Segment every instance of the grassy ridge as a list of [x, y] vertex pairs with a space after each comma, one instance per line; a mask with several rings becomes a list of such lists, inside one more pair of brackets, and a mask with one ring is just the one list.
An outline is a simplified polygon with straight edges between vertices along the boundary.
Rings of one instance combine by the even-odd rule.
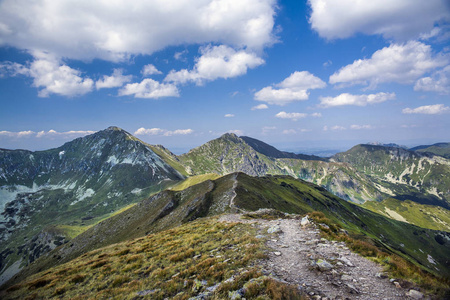
[[254, 238], [256, 232], [252, 226], [243, 224], [230, 224], [220, 223], [213, 219], [202, 219], [176, 228], [114, 245], [87, 253], [75, 260], [31, 277], [21, 283], [11, 287], [2, 295], [2, 299], [47, 298], [70, 299], [101, 298], [124, 299], [134, 299], [141, 294], [153, 299], [184, 299], [208, 292], [207, 287], [212, 291], [208, 293], [212, 299], [227, 299], [229, 293], [246, 287], [245, 297], [249, 299], [300, 299], [300, 295], [286, 285], [262, 275], [258, 269], [251, 266], [264, 256], [264, 240]]
[[391, 198], [389, 198], [379, 202], [366, 202], [361, 206], [372, 211], [390, 218], [395, 219], [419, 226], [419, 227], [450, 232], [450, 211], [444, 208], [437, 206], [420, 204], [409, 200], [403, 201]]

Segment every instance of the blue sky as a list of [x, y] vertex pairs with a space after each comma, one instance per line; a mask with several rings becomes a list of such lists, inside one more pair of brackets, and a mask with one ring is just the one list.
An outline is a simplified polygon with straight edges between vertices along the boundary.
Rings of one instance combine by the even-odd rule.
[[417, 0], [377, 1], [333, 0], [287, 1], [260, 0], [138, 1], [48, 1], [2, 0], [0, 8], [0, 148], [40, 150], [58, 146], [70, 140], [114, 125], [122, 128], [151, 144], [163, 144], [177, 154], [228, 132], [254, 137], [284, 149], [297, 151], [315, 148], [345, 149], [355, 144], [370, 141], [395, 142], [409, 146], [450, 140], [450, 4], [444, 0], [421, 1]]

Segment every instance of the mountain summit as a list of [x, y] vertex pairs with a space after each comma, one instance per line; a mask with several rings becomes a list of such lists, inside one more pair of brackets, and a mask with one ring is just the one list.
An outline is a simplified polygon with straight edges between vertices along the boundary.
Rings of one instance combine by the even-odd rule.
[[125, 206], [143, 199], [175, 182], [184, 179], [183, 175], [167, 163], [148, 146], [124, 130], [114, 126], [84, 137], [78, 138], [58, 148], [34, 152], [22, 150], [0, 150], [0, 204], [2, 228], [0, 226], [0, 269], [10, 273], [33, 261], [42, 254], [68, 239], [75, 228], [86, 226]]

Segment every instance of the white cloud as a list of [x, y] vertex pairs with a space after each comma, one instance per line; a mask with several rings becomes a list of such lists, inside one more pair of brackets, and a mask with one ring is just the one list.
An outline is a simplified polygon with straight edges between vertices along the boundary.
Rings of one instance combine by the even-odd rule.
[[393, 44], [377, 51], [368, 59], [360, 59], [355, 61], [351, 64], [344, 67], [329, 77], [329, 82], [332, 84], [343, 83], [352, 85], [357, 84], [368, 85], [369, 88], [375, 88], [379, 83], [388, 82], [395, 82], [405, 84], [411, 84], [427, 72], [439, 67], [447, 65], [449, 61], [448, 57], [441, 54], [433, 57], [431, 47], [420, 42], [416, 41], [410, 41], [405, 44]]
[[297, 132], [293, 129], [285, 129], [287, 130], [283, 130], [282, 133], [282, 134], [289, 135], [296, 134]]
[[375, 128], [371, 125], [352, 125], [351, 124], [350, 129], [355, 130], [370, 129], [371, 129]]
[[195, 131], [191, 129], [179, 129], [171, 131], [169, 130], [158, 128], [153, 128], [147, 129], [142, 127], [140, 128], [134, 132], [134, 135], [158, 135], [165, 136], [182, 135], [186, 135], [191, 134]]
[[395, 93], [385, 93], [381, 92], [376, 94], [360, 95], [353, 95], [348, 93], [344, 93], [339, 95], [335, 97], [319, 97], [320, 102], [319, 106], [324, 108], [347, 105], [364, 106], [371, 104], [381, 103], [386, 101], [395, 99], [396, 96]]
[[443, 69], [436, 71], [430, 76], [421, 78], [417, 81], [414, 87], [414, 91], [421, 91], [436, 92], [443, 95], [450, 94], [450, 66], [448, 66]]
[[132, 55], [150, 54], [168, 47], [187, 44], [220, 43], [259, 50], [276, 42], [273, 32], [276, 0], [214, 0], [192, 1], [136, 1], [131, 4], [128, 0], [105, 1], [54, 1], [38, 0], [31, 2], [27, 0], [5, 0], [0, 3], [0, 44], [12, 46], [19, 49], [45, 51], [53, 54], [57, 57], [86, 60], [97, 58], [105, 60], [118, 61], [126, 59]]
[[312, 10], [309, 21], [313, 29], [318, 32], [320, 36], [328, 39], [345, 38], [355, 35], [357, 33], [362, 33], [370, 35], [379, 34], [388, 39], [405, 40], [418, 38], [422, 35], [433, 31], [435, 23], [444, 20], [449, 20], [450, 12], [450, 7], [445, 0], [424, 1], [422, 0], [382, 0], [372, 1], [342, 0], [338, 1], [332, 0], [309, 0], [308, 3]]
[[97, 90], [103, 88], [110, 88], [121, 87], [126, 83], [131, 81], [132, 77], [132, 75], [123, 75], [123, 70], [121, 69], [114, 69], [113, 74], [110, 76], [103, 75], [102, 79], [98, 80], [95, 84]]
[[172, 70], [163, 81], [178, 83], [194, 82], [198, 85], [202, 85], [206, 81], [211, 81], [220, 78], [224, 78], [225, 79], [240, 76], [246, 74], [248, 69], [254, 68], [264, 63], [264, 60], [259, 57], [254, 53], [243, 50], [238, 51], [225, 45], [218, 46], [209, 46], [201, 48], [201, 54], [192, 70], [183, 69], [179, 71]]
[[282, 111], [275, 115], [275, 117], [285, 119], [291, 119], [292, 121], [296, 121], [299, 119], [304, 118], [308, 115], [304, 113], [299, 113], [295, 112], [293, 113], [289, 113]]
[[237, 136], [241, 136], [245, 133], [241, 130], [237, 129], [235, 130], [228, 130], [227, 133], [233, 133], [237, 135]]
[[79, 137], [95, 133], [95, 131], [74, 131], [58, 132], [52, 129], [46, 132], [44, 131], [39, 131], [36, 135], [37, 138], [46, 137], [55, 138], [53, 137], [73, 138]]
[[163, 97], [179, 97], [178, 89], [175, 85], [171, 84], [167, 84], [161, 83], [152, 79], [144, 79], [139, 83], [132, 83], [128, 84], [119, 90], [119, 96], [134, 95], [135, 98], [150, 98], [157, 99]]
[[156, 74], [162, 74], [162, 72], [157, 69], [153, 64], [148, 64], [144, 66], [141, 72], [142, 75], [144, 76], [148, 76]]
[[265, 135], [272, 131], [276, 129], [276, 127], [274, 126], [264, 126], [262, 129], [262, 134]]
[[186, 62], [187, 60], [185, 56], [188, 52], [188, 50], [182, 50], [184, 51], [177, 52], [174, 54], [174, 58], [177, 60]]
[[320, 113], [315, 112], [317, 113], [312, 113], [311, 116], [314, 117], [319, 117], [317, 118], [322, 117], [322, 114]]
[[225, 114], [224, 117], [229, 118], [231, 118], [235, 116], [234, 114]]
[[0, 68], [7, 72], [12, 76], [23, 75], [33, 78], [33, 87], [41, 88], [38, 93], [38, 97], [47, 97], [51, 94], [55, 94], [72, 97], [73, 96], [83, 95], [93, 90], [94, 82], [93, 80], [87, 77], [82, 77], [81, 71], [73, 69], [68, 66], [63, 64], [53, 56], [49, 54], [41, 52], [34, 52], [33, 55], [36, 59], [26, 66], [20, 64], [7, 62], [2, 64]]
[[0, 136], [10, 137], [15, 138], [29, 137], [35, 134], [35, 132], [33, 131], [22, 131], [18, 132], [4, 131], [0, 131]]
[[342, 126], [337, 125], [330, 127], [329, 127], [325, 125], [323, 128], [323, 131], [333, 130], [334, 131], [339, 131], [346, 130], [346, 128]]
[[53, 138], [57, 137], [68, 138], [74, 138], [84, 136], [86, 135], [95, 133], [95, 131], [74, 131], [58, 132], [54, 130], [34, 132], [34, 131], [29, 130], [27, 131], [14, 132], [8, 131], [0, 131], [0, 136], [3, 136], [15, 138], [20, 138], [29, 137], [42, 138], [46, 137], [47, 138]]
[[268, 106], [265, 104], [261, 104], [254, 106], [250, 109], [253, 110], [259, 110], [268, 109]]
[[327, 84], [320, 79], [307, 71], [296, 71], [280, 83], [274, 85], [275, 89], [271, 86], [265, 87], [254, 94], [255, 100], [266, 102], [270, 104], [283, 105], [296, 101], [307, 100], [309, 96], [308, 90], [313, 89], [324, 88]]
[[450, 107], [443, 106], [445, 105], [443, 104], [437, 104], [433, 105], [421, 106], [413, 109], [411, 108], [406, 108], [402, 110], [402, 113], [407, 114], [440, 114], [450, 112]]

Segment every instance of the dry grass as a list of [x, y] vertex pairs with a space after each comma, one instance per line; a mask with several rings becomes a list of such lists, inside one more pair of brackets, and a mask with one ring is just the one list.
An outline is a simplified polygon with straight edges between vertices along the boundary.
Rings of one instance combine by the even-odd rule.
[[[88, 253], [77, 259], [39, 274], [34, 275], [23, 282], [9, 288], [6, 293], [0, 294], [1, 299], [49, 298], [68, 299], [104, 298], [127, 299], [139, 298], [138, 292], [145, 292], [148, 299], [186, 299], [206, 291], [206, 287], [222, 284], [211, 295], [212, 299], [221, 299], [228, 298], [228, 293], [244, 288], [246, 299], [301, 299], [295, 288], [277, 282], [272, 282], [270, 278], [261, 277], [259, 270], [255, 266], [258, 260], [264, 258], [264, 240], [254, 238], [256, 233], [254, 228], [247, 224], [233, 224], [217, 222], [217, 218], [203, 219], [166, 231], [111, 246]], [[192, 287], [206, 279], [206, 284], [197, 289]], [[227, 283], [222, 283], [233, 276], [234, 280]]]

